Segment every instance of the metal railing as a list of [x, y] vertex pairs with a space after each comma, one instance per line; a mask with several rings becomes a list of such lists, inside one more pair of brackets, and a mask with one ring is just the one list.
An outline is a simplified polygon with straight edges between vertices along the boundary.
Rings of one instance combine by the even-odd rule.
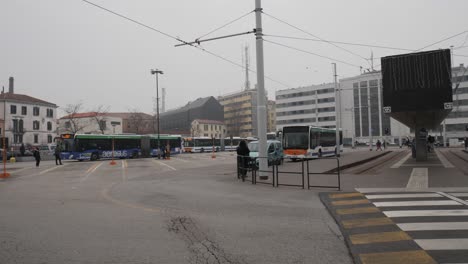
[[[290, 171], [280, 170], [282, 164], [282, 160], [272, 160], [266, 157], [257, 157], [241, 156], [237, 155], [237, 178], [250, 182], [253, 184], [262, 184], [271, 185], [274, 187], [285, 186], [296, 187], [300, 187], [304, 190], [307, 185], [307, 189], [314, 188], [336, 188], [341, 191], [341, 171], [339, 158], [334, 157], [332, 158], [323, 158], [311, 160], [309, 159], [300, 160], [300, 170], [294, 171]], [[336, 160], [337, 167], [332, 170], [329, 170], [325, 172], [311, 172], [311, 167], [310, 162], [319, 161], [321, 160]], [[311, 175], [337, 175], [337, 185], [315, 185], [311, 184]], [[286, 183], [280, 182], [280, 176], [286, 176], [289, 175], [300, 175], [301, 184]], [[267, 170], [260, 170], [258, 164], [259, 159], [265, 159], [269, 162]], [[272, 175], [271, 182], [257, 181], [257, 177], [263, 174]], [[305, 179], [307, 176], [307, 184], [306, 186]], [[250, 178], [248, 177], [250, 173]]]

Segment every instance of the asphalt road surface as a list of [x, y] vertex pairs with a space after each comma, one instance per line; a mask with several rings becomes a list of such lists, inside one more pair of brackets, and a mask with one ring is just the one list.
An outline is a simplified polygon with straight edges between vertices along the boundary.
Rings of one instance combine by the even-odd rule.
[[180, 155], [169, 160], [144, 159], [130, 160], [117, 160], [117, 165], [111, 166], [108, 161], [86, 162], [64, 162], [64, 166], [56, 166], [54, 162], [44, 161], [38, 169], [30, 162], [19, 163], [9, 166], [12, 177], [0, 181], [0, 263], [139, 263], [353, 263], [337, 226], [318, 197], [319, 190], [308, 191], [295, 188], [274, 188], [263, 185], [252, 185], [238, 180], [236, 176], [235, 157], [233, 153], [218, 153], [214, 160], [209, 153]]

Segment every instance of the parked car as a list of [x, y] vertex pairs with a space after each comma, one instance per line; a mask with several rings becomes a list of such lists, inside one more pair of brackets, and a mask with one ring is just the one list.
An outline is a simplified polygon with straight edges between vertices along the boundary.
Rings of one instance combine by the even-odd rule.
[[[284, 158], [283, 149], [280, 141], [274, 140], [267, 140], [268, 165], [269, 167], [273, 164], [277, 164], [278, 165], [282, 163]], [[258, 141], [255, 141], [248, 143], [248, 145], [250, 152], [249, 156], [252, 158], [256, 160], [256, 164], [258, 167], [259, 160], [258, 162], [259, 152], [259, 143]]]

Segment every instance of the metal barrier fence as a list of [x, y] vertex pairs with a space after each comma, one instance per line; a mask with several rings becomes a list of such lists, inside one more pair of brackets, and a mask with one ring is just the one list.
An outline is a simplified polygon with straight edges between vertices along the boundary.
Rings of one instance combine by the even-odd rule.
[[[337, 162], [336, 172], [310, 172], [310, 169], [309, 162], [313, 161], [317, 161], [315, 160], [307, 160], [307, 180], [308, 190], [312, 187], [317, 188], [336, 188], [341, 191], [341, 180], [340, 167], [340, 163], [339, 158], [335, 157], [331, 157], [333, 158], [321, 158], [317, 160], [336, 160]], [[338, 186], [328, 185], [311, 185], [310, 182], [310, 175], [337, 175], [337, 178]]]
[[[250, 182], [253, 184], [262, 184], [271, 185], [274, 187], [285, 186], [300, 187], [304, 190], [306, 185], [305, 180], [307, 176], [307, 188], [336, 188], [341, 191], [341, 184], [340, 163], [338, 158], [324, 158], [312, 160], [300, 160], [301, 167], [300, 171], [280, 171], [280, 166], [282, 169], [282, 161], [275, 161], [270, 159], [269, 161], [267, 157], [255, 157], [243, 156], [237, 155], [237, 178]], [[311, 172], [309, 163], [315, 161], [319, 161], [322, 160], [337, 160], [337, 167], [332, 171], [336, 172]], [[311, 175], [337, 175], [337, 186], [333, 185], [311, 185]], [[293, 175], [300, 175], [301, 180], [301, 184], [284, 183], [280, 182], [280, 176]], [[259, 170], [259, 159], [267, 159], [268, 165], [268, 170]], [[272, 182], [257, 181], [257, 177], [261, 175], [271, 175]], [[250, 179], [247, 177], [250, 172]]]

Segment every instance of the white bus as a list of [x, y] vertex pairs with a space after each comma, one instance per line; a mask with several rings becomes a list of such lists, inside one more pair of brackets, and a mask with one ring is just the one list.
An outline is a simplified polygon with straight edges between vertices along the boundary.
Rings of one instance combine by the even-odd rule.
[[[283, 128], [282, 141], [284, 152], [284, 158], [288, 158], [294, 161], [298, 159], [308, 159], [329, 156], [336, 156], [336, 130], [332, 129], [310, 126], [287, 126]], [[340, 130], [340, 149], [342, 149], [342, 133]]]

